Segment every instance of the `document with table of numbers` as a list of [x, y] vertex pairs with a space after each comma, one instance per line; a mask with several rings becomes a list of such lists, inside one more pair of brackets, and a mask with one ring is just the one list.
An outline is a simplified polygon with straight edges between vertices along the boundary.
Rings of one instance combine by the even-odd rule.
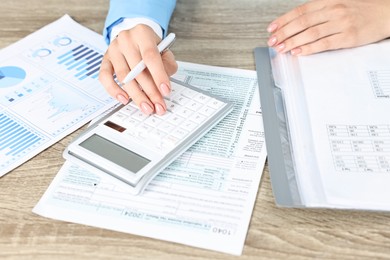
[[232, 112], [180, 157], [154, 178], [141, 195], [135, 197], [117, 180], [108, 175], [89, 171], [67, 162], [63, 166], [33, 211], [38, 214], [46, 217], [160, 239], [202, 248], [240, 255], [242, 252], [266, 157], [264, 138], [256, 72], [252, 71], [217, 67], [179, 62], [179, 71], [172, 77], [226, 99], [235, 104]]
[[[260, 90], [265, 121], [265, 131], [268, 153], [273, 190], [280, 205], [293, 206], [361, 209], [370, 210], [390, 210], [390, 85], [390, 40], [385, 40], [380, 42], [356, 48], [325, 52], [309, 56], [295, 57], [288, 54], [283, 55], [277, 54], [271, 50], [258, 48], [257, 52]], [[272, 73], [265, 71], [267, 59]], [[268, 79], [273, 74], [273, 83]]]

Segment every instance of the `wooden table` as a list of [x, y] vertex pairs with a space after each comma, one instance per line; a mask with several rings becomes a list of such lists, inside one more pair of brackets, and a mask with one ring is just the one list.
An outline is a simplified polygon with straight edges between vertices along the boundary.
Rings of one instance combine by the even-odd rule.
[[[39, 200], [64, 162], [62, 152], [76, 132], [46, 150], [0, 179], [0, 258], [69, 259], [127, 259], [131, 258], [144, 259], [235, 259], [236, 257], [220, 253], [137, 236], [43, 218], [32, 213], [32, 209]], [[332, 259], [379, 258], [390, 258], [390, 215], [386, 213], [327, 210], [289, 209], [275, 207], [268, 172], [268, 167], [266, 166], [256, 202], [243, 253], [241, 259], [282, 258], [323, 258]], [[177, 60], [214, 65], [255, 70], [253, 53], [253, 49], [258, 46], [265, 46], [268, 35], [265, 29], [269, 21], [304, 1], [292, 0], [287, 1], [279, 0], [179, 0], [170, 25], [170, 31], [176, 32], [178, 39], [173, 48]], [[34, 0], [2, 0], [0, 22], [0, 48], [4, 47], [22, 38], [67, 13], [83, 25], [101, 33], [109, 1], [99, 0], [70, 0], [64, 1]]]

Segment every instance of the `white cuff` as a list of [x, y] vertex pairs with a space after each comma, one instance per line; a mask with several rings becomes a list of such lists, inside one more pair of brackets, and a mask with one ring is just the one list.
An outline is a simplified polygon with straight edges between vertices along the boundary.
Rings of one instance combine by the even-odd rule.
[[139, 24], [143, 24], [148, 26], [162, 39], [163, 34], [161, 26], [157, 23], [149, 19], [145, 18], [125, 18], [122, 22], [114, 26], [111, 31], [110, 38], [111, 43], [117, 36], [121, 31], [126, 30], [132, 29], [134, 27]]

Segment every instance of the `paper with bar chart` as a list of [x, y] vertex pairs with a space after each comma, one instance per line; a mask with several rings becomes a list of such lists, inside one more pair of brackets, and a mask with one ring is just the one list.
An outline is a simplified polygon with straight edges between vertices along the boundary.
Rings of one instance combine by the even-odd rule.
[[101, 35], [87, 29], [72, 20], [69, 16], [65, 16], [16, 43], [5, 48], [0, 51], [0, 177], [77, 129], [112, 106], [116, 103], [105, 91], [97, 79], [101, 61], [106, 45]]

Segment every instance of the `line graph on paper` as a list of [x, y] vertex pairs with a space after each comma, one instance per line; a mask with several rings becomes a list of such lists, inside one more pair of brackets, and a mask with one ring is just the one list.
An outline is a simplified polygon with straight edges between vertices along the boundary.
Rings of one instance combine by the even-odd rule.
[[40, 128], [49, 135], [54, 137], [63, 132], [96, 111], [103, 106], [92, 98], [73, 88], [69, 85], [63, 82], [58, 81], [51, 84], [39, 92], [27, 99], [22, 103], [17, 104], [13, 106], [13, 110], [24, 117], [28, 121], [32, 124]]
[[369, 71], [368, 73], [371, 85], [373, 89], [374, 94], [376, 98], [390, 98], [390, 70], [377, 70], [375, 71]]

